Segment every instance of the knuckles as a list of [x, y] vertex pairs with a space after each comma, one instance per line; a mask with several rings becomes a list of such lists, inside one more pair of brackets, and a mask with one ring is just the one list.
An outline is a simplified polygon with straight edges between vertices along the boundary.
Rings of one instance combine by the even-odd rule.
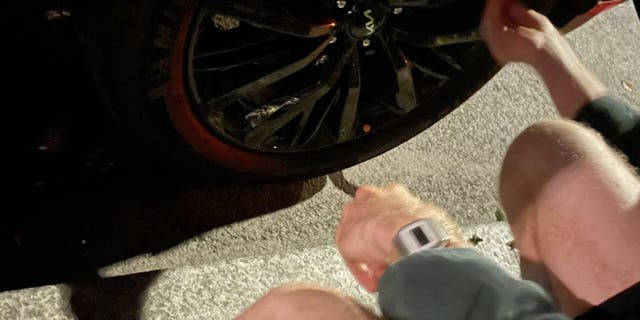
[[375, 195], [378, 189], [372, 186], [364, 185], [365, 186], [361, 186], [356, 190], [355, 197], [354, 195], [355, 200], [365, 200]]

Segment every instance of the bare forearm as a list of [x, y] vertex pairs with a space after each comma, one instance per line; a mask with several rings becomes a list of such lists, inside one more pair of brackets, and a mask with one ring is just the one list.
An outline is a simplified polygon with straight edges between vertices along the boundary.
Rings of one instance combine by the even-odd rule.
[[607, 94], [607, 89], [601, 81], [580, 62], [573, 52], [567, 51], [559, 55], [550, 53], [542, 55], [539, 61], [534, 67], [542, 77], [557, 108], [560, 115], [567, 118], [574, 119], [582, 107], [590, 102]]
[[594, 75], [585, 68], [564, 38], [547, 17], [539, 13], [524, 7], [517, 1], [503, 0], [493, 0], [487, 2], [482, 24], [483, 37], [497, 62], [501, 64], [512, 62], [523, 62], [531, 65], [539, 72], [547, 86], [560, 114], [564, 117], [574, 119], [582, 107], [593, 100], [606, 95], [606, 88]]

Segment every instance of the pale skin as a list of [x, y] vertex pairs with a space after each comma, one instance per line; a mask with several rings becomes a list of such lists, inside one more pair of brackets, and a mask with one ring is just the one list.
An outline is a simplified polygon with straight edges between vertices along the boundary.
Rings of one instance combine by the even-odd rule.
[[513, 0], [491, 0], [487, 2], [483, 18], [482, 31], [484, 39], [498, 63], [521, 62], [531, 65], [540, 75], [544, 81], [560, 115], [566, 118], [574, 119], [579, 109], [587, 103], [605, 95], [607, 91], [606, 87], [588, 70], [584, 66], [561, 34], [546, 17], [532, 10], [528, 10]]
[[[599, 134], [578, 124], [564, 120], [549, 120], [534, 124], [518, 136], [510, 147], [504, 160], [500, 176], [500, 201], [508, 216], [521, 257], [522, 277], [538, 282], [553, 296], [560, 311], [570, 316], [577, 316], [640, 280], [640, 243], [637, 239], [637, 232], [640, 228], [640, 178], [622, 157], [606, 144]], [[564, 39], [547, 18], [510, 0], [489, 0], [484, 13], [482, 31], [487, 44], [498, 63], [521, 62], [531, 65], [543, 79], [561, 117], [572, 119], [586, 103], [607, 94], [606, 87], [584, 67]], [[442, 222], [454, 235], [453, 247], [468, 245], [460, 237], [455, 224], [444, 210], [414, 197], [402, 185], [393, 184], [383, 187], [363, 186], [358, 189], [353, 200], [345, 205], [341, 221], [336, 230], [336, 244], [347, 266], [360, 285], [371, 292], [376, 292], [379, 279], [387, 267], [398, 260], [399, 256], [392, 244], [393, 237], [405, 225], [419, 218], [432, 217]], [[289, 286], [284, 289], [276, 289], [245, 312], [239, 319], [295, 319], [308, 318], [312, 309], [318, 319], [377, 319], [375, 315], [357, 302], [334, 291], [306, 286]], [[317, 297], [317, 304], [309, 305], [310, 297]]]

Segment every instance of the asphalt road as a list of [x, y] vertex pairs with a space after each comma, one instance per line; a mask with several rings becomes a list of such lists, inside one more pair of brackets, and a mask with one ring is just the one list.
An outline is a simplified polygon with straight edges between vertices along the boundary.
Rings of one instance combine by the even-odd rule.
[[[0, 319], [133, 319], [230, 319], [273, 286], [292, 281], [320, 282], [354, 295], [373, 306], [376, 298], [357, 288], [332, 244], [334, 227], [338, 221], [342, 204], [350, 200], [350, 185], [381, 184], [396, 181], [406, 184], [411, 191], [447, 209], [464, 227], [468, 235], [476, 234], [485, 240], [477, 247], [514, 274], [518, 273], [516, 253], [507, 246], [511, 238], [507, 225], [494, 218], [499, 205], [496, 199], [496, 180], [501, 160], [510, 141], [528, 125], [538, 120], [556, 116], [550, 100], [534, 73], [526, 66], [510, 65], [454, 113], [414, 139], [379, 157], [331, 176], [301, 182], [266, 186], [236, 187], [223, 190], [193, 190], [169, 197], [169, 201], [222, 203], [215, 214], [227, 214], [231, 217], [248, 217], [262, 213], [268, 214], [213, 229], [214, 224], [199, 223], [207, 213], [194, 213], [192, 228], [179, 234], [190, 236], [185, 240], [177, 236], [152, 254], [139, 250], [117, 253], [125, 259], [99, 269], [100, 276], [109, 277], [0, 293]], [[567, 37], [588, 67], [601, 77], [613, 94], [640, 106], [640, 62], [636, 59], [640, 48], [640, 25], [630, 2], [604, 14]], [[148, 233], [156, 231], [153, 217], [142, 224], [122, 227], [122, 233]], [[173, 212], [170, 219], [157, 216], [164, 224], [180, 219], [180, 212]], [[262, 203], [265, 198], [277, 201], [276, 205]], [[52, 269], [61, 261], [51, 261]], [[119, 247], [115, 239], [111, 247]]]

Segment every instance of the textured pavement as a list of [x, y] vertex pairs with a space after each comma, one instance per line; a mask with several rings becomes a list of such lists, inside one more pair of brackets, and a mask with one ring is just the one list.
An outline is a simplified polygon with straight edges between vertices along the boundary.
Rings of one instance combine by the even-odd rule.
[[[501, 160], [510, 141], [526, 126], [538, 120], [556, 116], [555, 112], [543, 86], [527, 66], [511, 65], [501, 71], [491, 82], [451, 115], [414, 139], [381, 156], [332, 176], [304, 182], [301, 188], [302, 202], [266, 215], [208, 231], [163, 252], [139, 256], [102, 268], [99, 274], [110, 278], [88, 282], [41, 287], [0, 293], [0, 319], [231, 319], [273, 286], [293, 281], [319, 282], [356, 296], [373, 307], [376, 299], [359, 288], [343, 265], [332, 242], [334, 225], [338, 222], [341, 206], [351, 198], [340, 186], [346, 181], [352, 184], [384, 184], [394, 181], [405, 183], [412, 192], [447, 209], [461, 224], [468, 236], [475, 234], [484, 239], [477, 248], [517, 275], [517, 254], [507, 246], [511, 239], [507, 224], [496, 222], [495, 213], [498, 209], [496, 182]], [[567, 37], [588, 67], [601, 77], [615, 95], [640, 106], [640, 62], [636, 59], [640, 48], [640, 25], [630, 2], [597, 18]]]

